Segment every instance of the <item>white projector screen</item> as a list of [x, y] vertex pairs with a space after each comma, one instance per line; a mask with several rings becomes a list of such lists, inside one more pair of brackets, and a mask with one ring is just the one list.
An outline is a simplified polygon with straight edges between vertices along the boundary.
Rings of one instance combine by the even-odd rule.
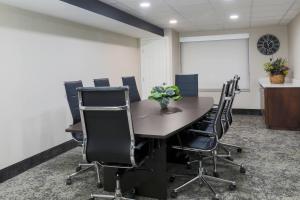
[[236, 74], [240, 76], [241, 78], [239, 85], [240, 89], [249, 90], [249, 39], [242, 38], [244, 39], [233, 39], [201, 41], [187, 42], [181, 42], [181, 52], [182, 72], [185, 74], [192, 74], [197, 73], [199, 76], [199, 90], [212, 90], [221, 89], [223, 83], [227, 80], [231, 79]]

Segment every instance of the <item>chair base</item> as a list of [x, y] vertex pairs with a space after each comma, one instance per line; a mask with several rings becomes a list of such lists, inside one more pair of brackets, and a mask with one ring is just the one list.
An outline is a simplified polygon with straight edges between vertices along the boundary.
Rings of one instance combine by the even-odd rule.
[[100, 172], [99, 165], [96, 163], [80, 163], [76, 169], [76, 172], [75, 172], [67, 177], [66, 181], [66, 185], [71, 185], [72, 183], [72, 178], [83, 173], [88, 171], [89, 170], [93, 168], [95, 168], [97, 175], [97, 186], [98, 188], [102, 188], [103, 186], [100, 180]]
[[[219, 195], [214, 189], [211, 185], [211, 184], [207, 182], [208, 180], [213, 181], [225, 183], [230, 184], [229, 187], [230, 190], [232, 190], [236, 189], [236, 182], [234, 181], [227, 180], [210, 176], [206, 175], [203, 167], [202, 166], [202, 160], [199, 160], [199, 164], [198, 175], [192, 179], [180, 186], [176, 188], [171, 191], [171, 197], [176, 199], [178, 191], [194, 182], [199, 181], [199, 183], [200, 185], [205, 184], [210, 190], [213, 194], [214, 195], [213, 199], [216, 200], [220, 199], [220, 197]], [[174, 175], [177, 176], [179, 175]]]
[[215, 152], [212, 152], [212, 156], [204, 157], [203, 160], [205, 160], [212, 159], [214, 164], [214, 168], [213, 173], [215, 177], [218, 177], [217, 166], [217, 162], [220, 161], [221, 161], [228, 164], [239, 167], [240, 171], [240, 173], [245, 174], [246, 172], [246, 170], [243, 164], [240, 164], [233, 161], [233, 157], [232, 159], [230, 152], [229, 154], [218, 154], [217, 151], [213, 151]]
[[121, 196], [122, 197], [117, 197], [113, 195], [104, 195], [92, 194], [90, 200], [95, 200], [95, 198], [109, 199], [114, 200], [135, 200], [133, 199], [128, 198]]
[[96, 194], [91, 194], [91, 196], [90, 200], [94, 200], [96, 198], [100, 198], [116, 200], [135, 200], [133, 199], [124, 197], [122, 194], [120, 182], [120, 176], [117, 172], [116, 177], [116, 183], [115, 194], [113, 195]]
[[219, 142], [219, 145], [225, 150], [226, 148], [226, 151], [231, 152], [225, 147], [231, 148], [235, 148], [239, 154], [240, 153], [242, 152], [242, 147], [235, 145], [225, 143]]

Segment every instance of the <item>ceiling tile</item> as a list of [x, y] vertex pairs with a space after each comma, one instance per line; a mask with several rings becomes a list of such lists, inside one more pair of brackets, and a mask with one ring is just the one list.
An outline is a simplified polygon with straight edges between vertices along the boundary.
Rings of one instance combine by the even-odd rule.
[[[286, 24], [292, 20], [300, 11], [300, 0], [98, 0], [111, 5], [131, 14], [163, 28], [174, 28], [175, 30], [189, 32], [187, 31], [217, 30], [242, 28], [262, 26], [277, 24]], [[54, 7], [53, 8], [49, 7], [49, 4], [56, 4], [60, 5], [63, 3], [59, 0], [44, 1], [46, 3], [40, 3], [41, 0], [0, 0], [0, 2], [9, 2], [10, 5], [43, 13], [59, 17], [64, 16], [69, 20], [79, 21], [81, 23], [90, 25], [93, 20], [97, 25], [99, 16], [83, 11], [81, 11], [91, 18], [83, 16], [78, 17], [76, 14], [68, 13], [58, 13]], [[139, 4], [143, 1], [147, 1], [151, 3], [151, 7], [142, 9]], [[229, 16], [233, 14], [239, 14], [239, 19], [234, 21], [230, 20]], [[175, 25], [170, 25], [169, 20], [175, 18], [179, 22]], [[110, 25], [108, 23], [102, 26], [103, 28]]]
[[253, 0], [253, 6], [265, 6], [280, 5], [290, 5], [296, 0]]

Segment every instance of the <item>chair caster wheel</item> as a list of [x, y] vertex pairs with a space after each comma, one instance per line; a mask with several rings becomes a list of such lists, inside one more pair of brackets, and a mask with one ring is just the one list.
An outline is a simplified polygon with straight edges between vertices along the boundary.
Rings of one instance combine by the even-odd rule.
[[169, 177], [169, 182], [172, 183], [175, 181], [175, 177], [174, 176], [170, 176], [172, 177]]
[[131, 199], [135, 199], [135, 196], [136, 192], [135, 188], [133, 188], [128, 192], [127, 197], [127, 198]]
[[76, 167], [75, 171], [77, 172], [81, 171], [82, 167], [81, 166], [77, 166], [79, 167]]
[[229, 187], [230, 192], [231, 191], [236, 190], [236, 185], [234, 184], [230, 184]]
[[237, 148], [237, 152], [240, 153], [242, 152], [242, 148]]
[[191, 169], [192, 167], [191, 168], [191, 163], [187, 163], [186, 165], [186, 169]]
[[226, 159], [230, 161], [234, 161], [235, 160], [231, 157], [226, 157]]
[[66, 185], [71, 185], [72, 183], [72, 182], [71, 178], [67, 178], [69, 179], [66, 179]]
[[171, 190], [171, 195], [170, 193], [171, 198], [176, 198], [177, 196], [177, 192], [173, 190], [172, 192]]
[[242, 166], [240, 168], [240, 173], [245, 174], [246, 173], [246, 169]]
[[97, 188], [102, 188], [103, 186], [104, 185], [100, 182], [101, 183], [97, 183]]
[[220, 177], [219, 173], [217, 172], [213, 172], [213, 176], [217, 178]]
[[214, 195], [216, 196], [211, 199], [213, 200], [220, 200], [218, 193], [217, 195]]

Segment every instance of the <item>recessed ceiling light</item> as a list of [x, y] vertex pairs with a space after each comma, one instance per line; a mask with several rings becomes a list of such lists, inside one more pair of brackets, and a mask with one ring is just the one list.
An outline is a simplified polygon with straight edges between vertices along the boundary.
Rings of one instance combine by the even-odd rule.
[[141, 2], [140, 5], [140, 7], [145, 8], [151, 7], [149, 6], [152, 5], [148, 2]]
[[235, 20], [239, 18], [239, 15], [233, 14], [234, 15], [230, 15], [230, 19]]
[[178, 21], [176, 19], [172, 19], [168, 21], [170, 22], [168, 23], [173, 24], [177, 24]]

